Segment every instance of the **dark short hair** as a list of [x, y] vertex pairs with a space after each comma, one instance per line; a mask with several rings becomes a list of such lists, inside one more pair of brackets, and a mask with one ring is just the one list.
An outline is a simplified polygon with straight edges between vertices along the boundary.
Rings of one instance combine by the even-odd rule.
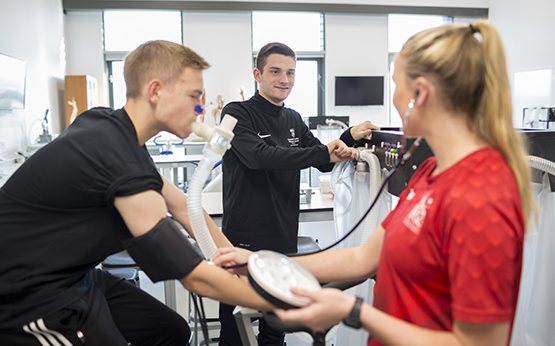
[[256, 60], [256, 67], [262, 74], [265, 64], [266, 66], [268, 56], [272, 54], [280, 54], [285, 56], [289, 56], [296, 60], [296, 55], [294, 51], [288, 46], [282, 43], [277, 42], [273, 42], [267, 44], [262, 47], [258, 53]]

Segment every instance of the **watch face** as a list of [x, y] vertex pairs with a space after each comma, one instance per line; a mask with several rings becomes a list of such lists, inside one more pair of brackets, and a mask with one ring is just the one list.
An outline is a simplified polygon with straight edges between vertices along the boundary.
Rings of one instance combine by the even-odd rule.
[[249, 273], [259, 286], [269, 294], [278, 299], [297, 307], [304, 306], [310, 302], [309, 298], [294, 295], [290, 290], [293, 287], [298, 287], [314, 291], [320, 290], [321, 287], [318, 281], [311, 273], [296, 262], [284, 255], [273, 251], [262, 250], [254, 253], [249, 257], [248, 264], [248, 269]]

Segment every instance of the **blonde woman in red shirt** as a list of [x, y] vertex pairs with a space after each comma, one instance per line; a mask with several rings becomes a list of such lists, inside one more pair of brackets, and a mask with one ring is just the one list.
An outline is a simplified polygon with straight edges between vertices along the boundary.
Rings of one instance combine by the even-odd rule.
[[[363, 245], [359, 247], [295, 258], [322, 282], [345, 281], [376, 276], [375, 296], [373, 306], [333, 289], [323, 289], [317, 293], [294, 288], [293, 293], [311, 298], [312, 303], [302, 308], [276, 312], [281, 319], [303, 322], [314, 330], [323, 330], [348, 318], [348, 325], [360, 326], [369, 332], [368, 345], [469, 345], [508, 346], [517, 302], [526, 219], [533, 206], [529, 170], [522, 141], [512, 125], [511, 95], [503, 46], [499, 34], [488, 21], [480, 21], [470, 25], [447, 25], [423, 31], [411, 37], [396, 58], [393, 78], [396, 86], [393, 102], [400, 114], [411, 114], [403, 119], [406, 136], [423, 136], [435, 155], [420, 166], [401, 196], [397, 206]], [[222, 250], [218, 263], [242, 263], [248, 253], [235, 249]]]

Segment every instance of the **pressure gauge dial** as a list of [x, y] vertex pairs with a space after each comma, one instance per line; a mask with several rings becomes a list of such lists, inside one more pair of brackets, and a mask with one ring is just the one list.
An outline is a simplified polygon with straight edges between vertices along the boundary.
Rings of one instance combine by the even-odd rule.
[[293, 294], [290, 290], [293, 286], [309, 290], [316, 291], [321, 289], [319, 282], [311, 273], [296, 262], [284, 255], [276, 252], [264, 250], [253, 253], [249, 258], [248, 263], [249, 280], [254, 289], [262, 296], [276, 306], [284, 309], [303, 306], [310, 302], [309, 298], [303, 297]]

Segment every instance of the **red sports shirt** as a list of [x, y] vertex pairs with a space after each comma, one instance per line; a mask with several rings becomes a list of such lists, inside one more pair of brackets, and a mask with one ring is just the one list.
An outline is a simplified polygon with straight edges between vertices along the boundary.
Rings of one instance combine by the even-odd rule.
[[[399, 203], [382, 224], [386, 231], [378, 270], [375, 291], [374, 306], [392, 316], [429, 329], [451, 331], [454, 319], [472, 323], [499, 323], [513, 320], [516, 307], [522, 261], [524, 226], [518, 189], [513, 174], [500, 153], [491, 148], [485, 148], [472, 153], [448, 169], [433, 177], [431, 175], [436, 166], [436, 158], [431, 158], [422, 164], [400, 197]], [[379, 341], [371, 336], [368, 345], [381, 345]]]

